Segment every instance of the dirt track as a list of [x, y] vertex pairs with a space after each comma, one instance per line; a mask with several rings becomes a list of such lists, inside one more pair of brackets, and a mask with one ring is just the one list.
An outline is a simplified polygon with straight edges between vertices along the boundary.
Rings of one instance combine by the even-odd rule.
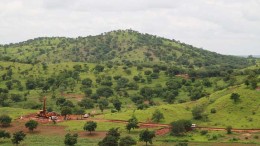
[[[170, 132], [170, 128], [172, 127], [168, 124], [162, 124], [146, 122], [139, 122], [139, 127], [142, 128], [161, 128], [157, 130], [156, 131], [156, 135], [164, 135]], [[71, 115], [69, 116], [70, 120], [89, 121], [104, 122], [119, 123], [123, 123], [125, 124], [129, 122], [125, 120], [116, 120], [102, 119], [94, 118], [80, 119], [80, 117], [76, 115]], [[30, 119], [34, 119], [43, 124], [52, 123], [50, 122], [53, 122], [48, 119], [43, 119], [35, 118], [35, 117], [32, 113], [31, 115], [27, 115], [22, 118], [23, 119], [18, 119], [18, 121], [26, 121]], [[244, 132], [249, 133], [260, 132], [260, 129], [232, 129], [233, 132], [236, 132], [240, 133]], [[219, 131], [224, 131], [227, 129], [223, 128], [205, 127], [196, 127], [196, 129], [202, 130]], [[63, 117], [60, 117], [58, 121], [56, 122], [64, 122]]]

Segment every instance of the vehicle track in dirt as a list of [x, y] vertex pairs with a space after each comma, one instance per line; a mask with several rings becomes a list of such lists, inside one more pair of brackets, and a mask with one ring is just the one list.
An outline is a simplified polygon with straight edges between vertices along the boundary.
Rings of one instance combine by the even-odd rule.
[[[164, 135], [170, 133], [171, 125], [169, 124], [163, 124], [147, 122], [139, 122], [139, 127], [142, 128], [160, 128], [155, 131], [156, 135]], [[127, 124], [128, 122], [129, 121], [123, 120], [106, 119], [98, 118], [86, 118], [80, 119], [78, 115], [70, 115], [70, 120], [86, 121], [105, 122], [118, 123], [122, 123]], [[24, 116], [24, 119], [18, 119], [21, 120], [26, 121], [33, 118], [33, 119], [38, 121], [43, 124], [51, 123], [53, 121], [51, 121], [47, 119], [38, 119], [34, 117], [32, 117], [32, 113], [31, 115]], [[239, 129], [236, 128], [232, 129], [232, 132], [243, 133], [243, 132], [250, 133], [260, 132], [260, 128], [252, 129]], [[198, 126], [194, 129], [202, 130], [217, 131], [223, 131], [227, 130], [225, 128], [211, 127], [204, 127]], [[60, 120], [57, 122], [64, 122], [63, 117], [60, 117]]]

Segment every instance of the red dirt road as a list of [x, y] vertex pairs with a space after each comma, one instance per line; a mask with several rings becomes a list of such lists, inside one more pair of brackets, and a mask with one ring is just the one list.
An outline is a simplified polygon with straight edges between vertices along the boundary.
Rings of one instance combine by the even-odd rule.
[[[139, 127], [142, 128], [156, 128], [161, 127], [160, 129], [156, 130], [156, 135], [164, 135], [170, 132], [171, 125], [167, 124], [149, 123], [145, 122], [139, 122]], [[69, 116], [70, 120], [77, 120], [88, 121], [105, 122], [118, 123], [122, 123], [126, 124], [129, 122], [125, 120], [114, 120], [102, 119], [94, 118], [80, 119], [80, 116], [76, 115], [71, 115]], [[16, 120], [19, 122], [23, 122], [27, 121], [31, 119], [36, 120], [40, 123], [43, 124], [52, 123], [52, 121], [48, 119], [44, 119], [36, 118], [34, 114], [30, 114], [22, 117], [24, 118]], [[249, 133], [260, 132], [260, 129], [232, 129], [233, 132], [237, 132], [240, 133], [244, 132]], [[223, 128], [205, 127], [196, 127], [196, 129], [204, 130], [217, 131], [224, 131], [227, 129]], [[62, 122], [64, 121], [63, 117], [60, 116], [58, 121], [56, 122]], [[105, 134], [100, 134], [103, 135]]]

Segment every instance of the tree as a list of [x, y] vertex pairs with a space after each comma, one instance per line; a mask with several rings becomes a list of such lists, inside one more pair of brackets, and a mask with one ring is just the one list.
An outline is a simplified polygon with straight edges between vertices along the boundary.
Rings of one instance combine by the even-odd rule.
[[1, 93], [0, 91], [0, 105], [4, 106], [6, 103], [5, 101], [8, 99], [8, 94], [6, 93]]
[[89, 78], [84, 79], [82, 81], [82, 85], [83, 85], [89, 88], [92, 86], [92, 80]]
[[29, 121], [25, 123], [25, 127], [29, 129], [31, 131], [32, 131], [37, 128], [38, 124], [38, 122], [34, 120], [29, 120]]
[[153, 94], [153, 89], [149, 87], [144, 87], [140, 89], [140, 95], [142, 95], [146, 100], [150, 100], [152, 98]]
[[121, 107], [122, 103], [119, 99], [115, 99], [113, 102], [113, 104], [116, 110], [119, 111], [121, 110]]
[[105, 98], [100, 98], [98, 101], [99, 109], [100, 107], [101, 112], [103, 112], [103, 111], [109, 104], [108, 100]]
[[79, 103], [78, 101], [78, 105], [81, 107], [84, 107], [86, 109], [90, 109], [94, 107], [94, 104], [92, 99], [88, 98], [86, 98], [82, 99]]
[[152, 117], [152, 121], [157, 122], [157, 123], [161, 121], [160, 120], [164, 119], [164, 117], [163, 113], [162, 113], [157, 109], [156, 109], [153, 114]]
[[10, 116], [6, 115], [1, 115], [0, 118], [0, 123], [2, 127], [6, 127], [10, 126], [10, 124], [12, 120], [12, 118]]
[[101, 87], [97, 89], [96, 92], [99, 96], [102, 96], [107, 98], [113, 95], [114, 94], [113, 90], [109, 87]]
[[251, 89], [256, 89], [257, 87], [257, 81], [258, 80], [254, 79], [251, 81], [250, 87], [251, 85]]
[[23, 131], [20, 131], [13, 133], [13, 138], [11, 139], [13, 144], [14, 144], [18, 145], [21, 141], [23, 141], [26, 136], [26, 135]]
[[232, 99], [236, 104], [237, 100], [238, 102], [239, 100], [240, 95], [237, 93], [232, 93], [230, 97], [230, 99]]
[[109, 135], [116, 137], [119, 141], [120, 135], [120, 134], [118, 130], [120, 129], [118, 128], [113, 128], [109, 129], [109, 130], [107, 134], [108, 135]]
[[106, 136], [103, 140], [98, 143], [99, 146], [116, 146], [118, 145], [118, 141], [120, 138], [120, 133], [118, 131], [119, 128], [111, 128], [106, 135]]
[[8, 90], [11, 90], [13, 85], [12, 81], [7, 81], [5, 84]]
[[139, 135], [139, 140], [142, 141], [146, 142], [146, 146], [147, 146], [147, 142], [150, 142], [148, 143], [152, 144], [152, 140], [155, 136], [155, 132], [154, 131], [150, 131], [147, 129], [142, 131], [141, 132]]
[[70, 146], [74, 146], [77, 142], [78, 134], [73, 134], [73, 135], [69, 133], [68, 132], [65, 136], [64, 144]]
[[136, 145], [136, 141], [131, 137], [130, 136], [127, 136], [120, 138], [119, 146], [129, 146]]
[[171, 130], [171, 134], [177, 136], [179, 136], [184, 135], [182, 134], [190, 130], [191, 128], [192, 123], [191, 122], [190, 120], [177, 120], [179, 121], [175, 121], [171, 123], [171, 128], [172, 126]]
[[104, 66], [100, 65], [96, 65], [94, 69], [95, 71], [99, 72], [103, 72], [104, 68]]
[[232, 126], [227, 126], [226, 128], [227, 134], [231, 134], [232, 132]]
[[244, 84], [248, 87], [250, 84], [249, 80], [247, 78], [244, 82]]
[[61, 115], [64, 116], [64, 119], [67, 120], [67, 115], [72, 114], [72, 109], [70, 108], [71, 107], [65, 106], [61, 108]]
[[126, 124], [126, 128], [129, 132], [130, 134], [130, 130], [133, 129], [140, 127], [138, 125], [138, 121], [136, 117], [134, 116], [132, 116], [128, 121], [127, 126]]
[[202, 106], [195, 106], [192, 110], [192, 112], [193, 118], [197, 120], [202, 118], [203, 117], [204, 107]]
[[82, 115], [86, 114], [85, 113], [85, 110], [82, 108], [77, 108], [76, 107], [75, 112], [78, 116], [79, 114], [82, 120]]
[[22, 101], [22, 95], [18, 94], [11, 94], [11, 100], [15, 102], [19, 102]]
[[116, 90], [120, 90], [122, 88], [126, 88], [128, 84], [129, 80], [129, 79], [124, 77], [120, 77], [117, 81]]
[[86, 122], [83, 128], [85, 130], [90, 132], [91, 135], [91, 131], [95, 131], [96, 127], [97, 127], [97, 123], [93, 121], [89, 121], [87, 122]]
[[104, 137], [103, 140], [98, 143], [99, 146], [118, 146], [118, 139], [116, 137], [109, 135], [108, 135]]
[[65, 86], [69, 86], [69, 87], [71, 91], [72, 92], [73, 92], [76, 86], [76, 80], [75, 82], [74, 78], [71, 77], [67, 79], [66, 82], [67, 85]]
[[7, 132], [4, 130], [0, 130], [0, 138], [5, 138], [3, 139], [8, 138], [10, 138], [11, 137], [9, 132]]

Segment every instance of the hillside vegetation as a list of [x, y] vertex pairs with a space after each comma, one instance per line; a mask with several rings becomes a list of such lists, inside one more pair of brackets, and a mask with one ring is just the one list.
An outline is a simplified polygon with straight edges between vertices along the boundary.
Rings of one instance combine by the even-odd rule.
[[[30, 113], [35, 113], [42, 109], [43, 98], [47, 97], [47, 112], [54, 111], [60, 113], [68, 112], [68, 118], [70, 114], [79, 115], [89, 113], [93, 119], [100, 120], [97, 131], [107, 131], [115, 125], [107, 123], [101, 120], [129, 120], [133, 115], [141, 122], [156, 122], [166, 124], [183, 119], [201, 126], [210, 127], [228, 127], [249, 129], [253, 128], [260, 128], [260, 93], [259, 88], [260, 76], [260, 60], [250, 56], [246, 58], [223, 55], [197, 48], [178, 41], [159, 37], [130, 30], [118, 30], [95, 36], [73, 38], [57, 37], [43, 37], [14, 44], [0, 45], [0, 113], [8, 114], [13, 120]], [[58, 126], [66, 126], [66, 130], [80, 132], [84, 124], [81, 120], [58, 123]], [[117, 125], [122, 129], [123, 135], [128, 135], [123, 122]], [[173, 140], [171, 136], [157, 138], [166, 142]], [[51, 142], [60, 145], [63, 137], [59, 136], [59, 144], [50, 136]], [[142, 130], [138, 130], [130, 135], [138, 140], [138, 133]], [[195, 132], [195, 140], [190, 136], [191, 141], [201, 141], [196, 137], [203, 138]], [[153, 116], [155, 112], [163, 118], [156, 120]], [[101, 139], [91, 141], [94, 146]], [[80, 143], [90, 141], [80, 138]], [[29, 138], [39, 138], [39, 135], [33, 136]], [[210, 139], [204, 136], [203, 141]], [[163, 144], [157, 141], [158, 145]], [[30, 139], [27, 143], [31, 143]], [[41, 140], [38, 144], [42, 144]]]

